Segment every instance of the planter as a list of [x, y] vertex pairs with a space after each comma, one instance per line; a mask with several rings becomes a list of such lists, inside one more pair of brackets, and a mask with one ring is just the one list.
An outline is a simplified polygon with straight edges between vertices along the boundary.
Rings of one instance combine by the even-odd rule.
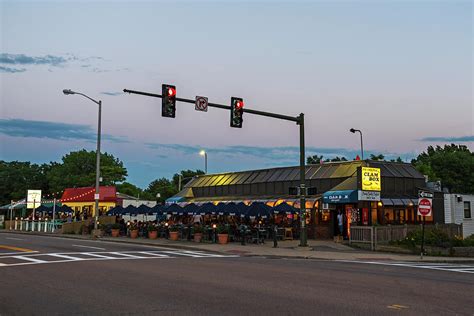
[[170, 240], [177, 241], [179, 238], [179, 232], [177, 231], [173, 231], [175, 232], [169, 232]]
[[219, 244], [227, 244], [228, 242], [228, 234], [218, 234], [218, 240]]
[[138, 230], [131, 230], [130, 233], [130, 238], [135, 239], [138, 237]]
[[111, 229], [111, 236], [114, 237], [118, 237], [120, 233], [120, 229]]
[[151, 239], [157, 239], [158, 235], [158, 231], [149, 231], [148, 234], [148, 238]]
[[202, 239], [202, 233], [195, 233], [194, 236], [194, 240], [195, 242], [200, 243]]

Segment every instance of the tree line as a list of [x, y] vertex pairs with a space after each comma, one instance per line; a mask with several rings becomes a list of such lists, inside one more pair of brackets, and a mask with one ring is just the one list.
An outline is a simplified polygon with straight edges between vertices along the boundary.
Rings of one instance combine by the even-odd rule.
[[[76, 187], [95, 186], [95, 179], [96, 157], [95, 151], [80, 150], [69, 153], [62, 157], [61, 162], [53, 162], [42, 164], [14, 161], [8, 162], [0, 160], [0, 205], [8, 204], [12, 200], [16, 201], [25, 198], [27, 189], [41, 189], [44, 195], [61, 192], [66, 188]], [[466, 146], [453, 144], [442, 146], [430, 146], [416, 158], [411, 161], [412, 165], [423, 174], [428, 176], [429, 181], [441, 181], [442, 186], [455, 193], [469, 193], [474, 194], [474, 154]], [[148, 200], [164, 201], [178, 192], [180, 176], [183, 187], [193, 176], [204, 174], [203, 170], [183, 170], [179, 173], [174, 174], [171, 179], [163, 177], [155, 179], [144, 189], [126, 181], [128, 173], [122, 161], [108, 153], [101, 153], [101, 185], [115, 185], [118, 192]], [[347, 161], [348, 158], [344, 156], [323, 160], [323, 156], [314, 155], [307, 158], [307, 164], [318, 164], [322, 161]], [[371, 155], [370, 159], [382, 161], [386, 158], [382, 155]], [[400, 157], [394, 161], [402, 162]], [[161, 197], [156, 197], [159, 192]], [[60, 193], [56, 197], [60, 197]]]

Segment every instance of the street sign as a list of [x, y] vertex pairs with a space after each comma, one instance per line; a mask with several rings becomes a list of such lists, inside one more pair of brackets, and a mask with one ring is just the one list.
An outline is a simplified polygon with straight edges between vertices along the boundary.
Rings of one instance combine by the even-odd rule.
[[202, 111], [207, 112], [208, 108], [208, 98], [206, 97], [200, 96], [196, 96], [195, 106], [195, 110], [198, 111]]
[[425, 191], [420, 190], [419, 193], [419, 198], [427, 198], [432, 199], [433, 197], [433, 193]]
[[28, 190], [27, 193], [27, 208], [30, 209], [36, 208], [40, 206], [41, 204], [41, 190]]
[[432, 208], [432, 199], [428, 198], [419, 198], [418, 203], [418, 210], [417, 214], [423, 216], [431, 216]]

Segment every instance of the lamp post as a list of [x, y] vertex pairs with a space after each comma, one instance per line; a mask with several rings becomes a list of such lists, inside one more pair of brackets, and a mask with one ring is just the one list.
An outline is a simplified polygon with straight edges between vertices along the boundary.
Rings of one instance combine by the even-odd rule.
[[205, 157], [205, 174], [207, 174], [207, 152], [205, 150], [201, 150], [200, 153], [200, 155]]
[[64, 89], [63, 92], [66, 95], [71, 95], [75, 94], [80, 95], [92, 101], [98, 105], [98, 124], [97, 139], [96, 162], [96, 185], [94, 198], [95, 200], [95, 218], [94, 229], [96, 230], [98, 229], [99, 213], [99, 189], [100, 167], [100, 151], [101, 129], [101, 107], [102, 103], [101, 100], [97, 101], [82, 93], [76, 92], [69, 89]]
[[363, 142], [363, 138], [361, 130], [356, 129], [352, 128], [350, 130], [351, 133], [359, 132], [360, 134], [361, 150], [361, 159], [364, 160]]

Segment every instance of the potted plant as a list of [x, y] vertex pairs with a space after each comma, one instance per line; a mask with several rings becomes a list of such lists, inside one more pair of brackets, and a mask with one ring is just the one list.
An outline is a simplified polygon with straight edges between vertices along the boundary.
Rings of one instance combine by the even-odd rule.
[[119, 223], [115, 223], [111, 225], [111, 236], [114, 237], [118, 237], [120, 233], [120, 225]]
[[227, 244], [228, 242], [228, 234], [229, 230], [227, 226], [225, 225], [220, 225], [217, 227], [218, 239], [219, 244]]
[[138, 237], [138, 227], [137, 223], [133, 222], [129, 222], [128, 229], [130, 233], [130, 238], [134, 239]]
[[173, 225], [169, 226], [169, 232], [170, 240], [177, 241], [179, 238], [179, 226], [177, 225]]
[[157, 239], [158, 235], [158, 230], [157, 226], [153, 223], [150, 223], [147, 228], [148, 228], [148, 238], [151, 239]]
[[194, 236], [194, 241], [200, 243], [202, 239], [202, 235], [203, 229], [201, 225], [196, 225], [194, 226], [192, 231]]

